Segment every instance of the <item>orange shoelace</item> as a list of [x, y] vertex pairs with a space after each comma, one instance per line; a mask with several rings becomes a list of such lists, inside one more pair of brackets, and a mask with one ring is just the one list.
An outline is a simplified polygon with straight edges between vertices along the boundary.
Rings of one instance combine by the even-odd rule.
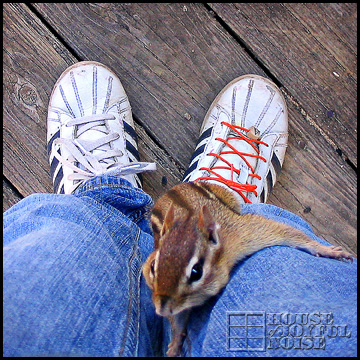
[[[235, 172], [238, 176], [240, 173], [240, 169], [235, 168], [232, 164], [221, 156], [227, 154], [237, 154], [242, 158], [252, 172], [249, 176], [261, 179], [259, 175], [255, 174], [255, 170], [244, 156], [255, 157], [266, 162], [267, 160], [263, 157], [259, 155], [260, 152], [258, 148], [255, 144], [261, 144], [268, 146], [265, 142], [245, 136], [238, 130], [242, 130], [248, 133], [250, 130], [243, 127], [237, 126], [223, 121], [222, 124], [228, 127], [240, 136], [236, 136], [228, 137], [228, 140], [217, 138], [215, 140], [223, 142], [231, 150], [223, 151], [218, 154], [211, 152], [207, 154], [207, 155], [216, 157], [224, 162], [228, 166], [215, 166], [211, 168], [203, 167], [199, 170], [205, 170], [214, 175], [215, 176], [203, 176], [196, 179], [196, 180], [213, 180], [221, 182], [225, 184], [235, 191], [240, 194], [246, 203], [252, 203], [243, 193], [252, 192], [257, 196], [257, 192], [256, 191], [257, 185], [245, 184], [240, 184], [232, 179]], [[238, 151], [228, 142], [235, 139], [247, 141], [246, 142], [251, 145], [258, 155], [250, 154]], [[213, 170], [221, 170], [219, 169], [231, 170], [231, 180], [225, 178]]]

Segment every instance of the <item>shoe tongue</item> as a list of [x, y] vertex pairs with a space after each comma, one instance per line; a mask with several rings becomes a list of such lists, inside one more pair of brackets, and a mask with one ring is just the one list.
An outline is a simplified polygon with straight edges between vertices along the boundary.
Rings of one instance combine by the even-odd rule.
[[[244, 159], [251, 165], [254, 170], [257, 162], [257, 158], [255, 157], [244, 155], [246, 154], [257, 155], [257, 153], [253, 147], [245, 140], [233, 139], [228, 140], [228, 142], [231, 146], [239, 151], [242, 155], [242, 157], [236, 153], [234, 153], [234, 150], [226, 145], [222, 148], [221, 152], [226, 152], [231, 151], [231, 154], [221, 154], [221, 157], [226, 160], [233, 165], [234, 169], [240, 170], [239, 176], [234, 170], [232, 180], [241, 184], [245, 184], [248, 183], [248, 175], [252, 173], [251, 168], [247, 164]], [[220, 175], [227, 179], [231, 179], [231, 169], [215, 169], [214, 171]], [[219, 158], [212, 167], [228, 167], [228, 165]]]

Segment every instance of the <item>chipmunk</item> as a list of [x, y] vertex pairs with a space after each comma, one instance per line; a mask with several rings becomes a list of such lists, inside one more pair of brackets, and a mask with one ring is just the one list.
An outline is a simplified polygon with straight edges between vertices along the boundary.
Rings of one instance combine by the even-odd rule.
[[207, 182], [198, 181], [183, 183], [175, 186], [166, 193], [156, 202], [151, 215], [151, 221], [154, 235], [155, 251], [150, 254], [143, 267], [143, 274], [152, 292], [152, 298], [157, 314], [169, 318], [172, 329], [172, 339], [167, 352], [168, 356], [181, 356], [183, 342], [186, 335], [186, 326], [191, 308], [201, 305], [208, 299], [218, 293], [229, 282], [229, 274], [236, 263], [248, 256], [264, 248], [276, 245], [284, 245], [304, 250], [313, 255], [352, 261], [352, 255], [339, 247], [323, 245], [311, 239], [302, 232], [288, 225], [271, 220], [255, 214], [240, 214], [240, 205], [232, 193], [224, 187]]

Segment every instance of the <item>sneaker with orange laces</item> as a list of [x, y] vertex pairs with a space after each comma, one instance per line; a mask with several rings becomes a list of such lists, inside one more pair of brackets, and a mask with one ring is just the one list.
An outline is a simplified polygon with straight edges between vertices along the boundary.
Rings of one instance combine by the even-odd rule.
[[231, 81], [217, 96], [210, 107], [203, 122], [199, 139], [187, 170], [183, 178], [183, 182], [196, 181], [206, 181], [221, 185], [233, 191], [241, 203], [265, 203], [281, 171], [287, 145], [288, 133], [288, 114], [285, 100], [281, 92], [275, 84], [266, 78], [256, 75], [245, 75]]

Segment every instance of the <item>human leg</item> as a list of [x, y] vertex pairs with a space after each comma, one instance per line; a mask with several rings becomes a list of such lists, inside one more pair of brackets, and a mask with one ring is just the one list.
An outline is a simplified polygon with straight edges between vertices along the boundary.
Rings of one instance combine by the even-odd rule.
[[150, 197], [121, 178], [102, 176], [90, 180], [74, 195], [37, 194], [24, 199], [4, 214], [4, 294], [3, 343], [5, 356], [119, 356], [153, 355], [156, 349], [153, 335], [161, 327], [150, 303], [151, 296], [141, 277], [141, 265], [151, 251], [153, 241], [146, 216], [152, 203]]
[[[187, 353], [193, 356], [356, 356], [357, 349], [357, 260], [352, 264], [325, 258], [317, 258], [305, 252], [282, 246], [277, 246], [261, 250], [236, 266], [229, 282], [221, 293], [195, 312], [190, 318], [188, 333], [191, 350]], [[304, 220], [293, 214], [275, 206], [265, 204], [243, 205], [242, 213], [253, 213], [267, 217], [276, 221], [284, 222], [303, 231], [311, 238], [325, 245], [331, 245], [315, 235]]]
[[157, 332], [161, 327], [150, 304], [150, 296], [143, 284], [140, 269], [153, 244], [146, 215], [151, 205], [151, 198], [138, 188], [141, 184], [138, 173], [155, 168], [152, 164], [139, 162], [135, 134], [129, 102], [120, 81], [111, 70], [96, 62], [82, 62], [69, 67], [60, 77], [54, 88], [50, 101], [48, 115], [48, 146], [52, 179], [55, 193], [65, 195], [45, 194], [32, 195], [20, 202], [4, 214], [4, 355], [35, 356], [64, 356], [75, 355], [86, 356], [151, 355], [155, 353], [158, 340]]

